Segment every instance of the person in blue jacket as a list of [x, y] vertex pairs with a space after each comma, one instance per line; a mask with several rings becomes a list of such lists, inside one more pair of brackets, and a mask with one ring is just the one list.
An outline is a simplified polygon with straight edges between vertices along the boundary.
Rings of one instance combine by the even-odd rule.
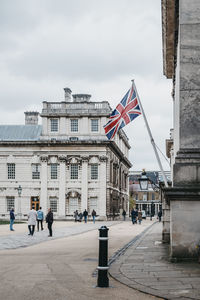
[[41, 224], [41, 230], [43, 230], [43, 225], [44, 215], [42, 209], [42, 208], [41, 206], [37, 212], [37, 229], [39, 232], [39, 224]]
[[14, 231], [13, 226], [15, 218], [14, 210], [13, 206], [10, 211], [10, 231]]

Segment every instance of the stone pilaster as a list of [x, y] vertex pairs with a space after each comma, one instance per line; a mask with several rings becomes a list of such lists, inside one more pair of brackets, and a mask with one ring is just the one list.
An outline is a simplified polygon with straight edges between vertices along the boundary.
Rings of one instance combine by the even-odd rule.
[[66, 199], [65, 195], [66, 187], [66, 161], [65, 157], [61, 156], [59, 157], [60, 165], [60, 170], [59, 187], [59, 208], [58, 215], [59, 213], [59, 218], [64, 218], [65, 216], [65, 211]]
[[106, 217], [106, 190], [107, 186], [106, 179], [107, 174], [106, 170], [107, 158], [106, 156], [101, 156], [100, 158], [99, 182], [100, 186], [99, 187], [100, 192], [99, 193], [98, 209], [100, 218], [103, 219], [107, 218]]
[[86, 208], [87, 211], [88, 203], [88, 163], [89, 157], [82, 157], [82, 175], [81, 192], [81, 209], [82, 213]]
[[47, 167], [48, 157], [46, 156], [42, 156], [41, 158], [40, 156], [41, 164], [41, 189], [40, 206], [41, 206], [44, 213], [45, 215], [47, 212], [47, 205], [48, 201], [47, 196]]

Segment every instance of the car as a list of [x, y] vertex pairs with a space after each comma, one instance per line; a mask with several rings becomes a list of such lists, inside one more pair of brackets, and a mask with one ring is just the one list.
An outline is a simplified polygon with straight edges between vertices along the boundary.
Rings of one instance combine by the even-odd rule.
[[146, 211], [144, 210], [142, 210], [142, 218], [145, 219], [146, 219]]

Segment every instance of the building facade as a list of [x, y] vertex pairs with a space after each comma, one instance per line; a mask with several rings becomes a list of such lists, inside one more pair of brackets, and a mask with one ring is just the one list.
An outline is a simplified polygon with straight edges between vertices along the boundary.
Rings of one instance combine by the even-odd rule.
[[[157, 214], [162, 208], [162, 194], [158, 189], [154, 190], [151, 183], [152, 182], [159, 186], [159, 184], [163, 182], [162, 176], [160, 171], [148, 171], [146, 172], [146, 176], [150, 179], [147, 190], [141, 190], [139, 182], [139, 178], [141, 177], [141, 171], [130, 171], [129, 174], [129, 189], [130, 197], [132, 198], [135, 205], [137, 209], [145, 211], [147, 216], [153, 215], [157, 215]], [[165, 174], [168, 180], [169, 182], [170, 180], [170, 172], [166, 171], [165, 170]]]
[[166, 226], [164, 227], [165, 235], [169, 237], [170, 243], [170, 252], [172, 259], [195, 259], [198, 255], [198, 246], [200, 239], [200, 224], [199, 220], [200, 202], [200, 78], [199, 74], [200, 52], [200, 1], [196, 0], [162, 0], [162, 20], [163, 42], [163, 51], [164, 73], [166, 77], [173, 79], [173, 85], [174, 127], [171, 131], [171, 137], [167, 142], [167, 152], [171, 159], [172, 171], [172, 187], [165, 190], [165, 205], [166, 209], [165, 214]]
[[[105, 219], [115, 214], [119, 214], [122, 209], [127, 210], [129, 197], [128, 190], [128, 172], [131, 165], [128, 156], [130, 147], [127, 136], [122, 130], [116, 135], [114, 141], [109, 141], [105, 135], [103, 127], [107, 122], [111, 109], [107, 101], [95, 102], [90, 101], [91, 96], [86, 94], [76, 94], [72, 97], [70, 88], [65, 88], [65, 101], [59, 102], [43, 102], [43, 108], [41, 113], [42, 125], [38, 125], [38, 112], [25, 112], [25, 125], [0, 125], [0, 218], [8, 218], [10, 208], [14, 207], [19, 218], [26, 218], [28, 210], [33, 207], [37, 210], [41, 205], [44, 212], [51, 207], [56, 219], [72, 219], [75, 209], [82, 213], [86, 208], [90, 215], [94, 208], [100, 219]], [[19, 185], [22, 189], [21, 196], [18, 192]]]

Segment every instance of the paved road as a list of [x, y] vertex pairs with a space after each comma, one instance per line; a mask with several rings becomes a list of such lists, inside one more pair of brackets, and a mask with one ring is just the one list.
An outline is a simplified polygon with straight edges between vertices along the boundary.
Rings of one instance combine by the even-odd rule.
[[171, 263], [169, 260], [168, 245], [161, 243], [162, 223], [155, 223], [148, 231], [121, 256], [111, 265], [110, 274], [116, 279], [130, 287], [166, 299], [177, 299], [182, 300], [200, 299], [200, 265], [197, 263]]
[[[95, 224], [91, 223], [92, 222], [86, 224], [84, 223], [66, 223], [62, 222], [63, 226], [64, 227], [58, 228], [53, 229], [53, 237], [48, 237], [48, 230], [39, 231], [39, 232], [35, 231], [34, 236], [29, 236], [27, 232], [28, 232], [28, 228], [26, 232], [27, 225], [23, 225], [24, 230], [25, 231], [18, 234], [16, 230], [12, 235], [5, 235], [0, 238], [0, 250], [9, 249], [16, 249], [22, 247], [26, 247], [41, 243], [49, 240], [50, 239], [57, 239], [70, 236], [79, 234], [100, 228], [101, 226], [105, 224], [105, 222], [96, 222]], [[107, 226], [111, 226], [114, 224], [116, 224], [120, 222], [116, 222], [110, 221], [112, 222], [107, 222]], [[15, 226], [17, 229], [17, 224]]]
[[[48, 239], [44, 237], [45, 242], [33, 245], [29, 247], [5, 250], [0, 250], [0, 300], [83, 300], [102, 300], [106, 299], [113, 300], [151, 300], [156, 298], [132, 289], [110, 278], [110, 288], [96, 288], [97, 278], [92, 276], [98, 263], [98, 229], [101, 223], [96, 223], [95, 227], [91, 224], [67, 224], [68, 229], [60, 227], [55, 235], [54, 239]], [[129, 222], [114, 223], [112, 222], [102, 222], [109, 227], [109, 255], [110, 257], [125, 244], [129, 242], [135, 236], [139, 234], [152, 223], [149, 221], [145, 221], [140, 225], [134, 226]], [[16, 232], [8, 235], [13, 238], [19, 235], [20, 227], [15, 225]], [[64, 238], [58, 238], [59, 234], [67, 233], [71, 235]], [[1, 235], [0, 241], [7, 236], [5, 226], [4, 236]], [[41, 237], [39, 232], [32, 240]], [[88, 232], [82, 232], [83, 228]], [[24, 226], [25, 232], [28, 228]], [[48, 234], [44, 232], [41, 236]], [[29, 239], [26, 235], [24, 238]], [[22, 236], [25, 233], [21, 232]]]

